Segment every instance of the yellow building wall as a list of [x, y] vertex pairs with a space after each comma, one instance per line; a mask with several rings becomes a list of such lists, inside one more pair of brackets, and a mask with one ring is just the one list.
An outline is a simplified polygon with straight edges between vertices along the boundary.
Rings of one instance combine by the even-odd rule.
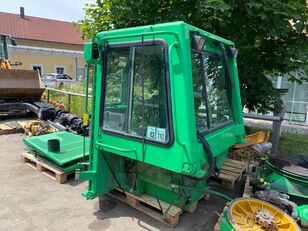
[[19, 69], [32, 70], [32, 65], [42, 65], [42, 75], [48, 73], [56, 73], [56, 66], [63, 67], [65, 67], [65, 73], [73, 78], [75, 78], [76, 74], [76, 59], [77, 59], [77, 67], [80, 68], [85, 68], [85, 63], [83, 58], [72, 58], [73, 57], [59, 56], [35, 55], [31, 54], [17, 53], [11, 52], [10, 55], [10, 61], [11, 63], [20, 62], [23, 64], [19, 66], [14, 66], [11, 68], [15, 69]]

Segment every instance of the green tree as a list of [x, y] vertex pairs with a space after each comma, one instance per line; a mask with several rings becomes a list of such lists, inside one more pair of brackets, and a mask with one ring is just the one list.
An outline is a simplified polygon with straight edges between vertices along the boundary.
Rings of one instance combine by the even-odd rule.
[[[93, 4], [87, 4], [85, 11], [85, 18], [78, 23], [83, 25], [79, 27], [85, 38], [89, 38], [94, 34], [100, 31], [128, 27], [181, 20], [225, 38], [234, 41], [239, 51], [238, 63], [241, 86], [242, 102], [248, 108], [262, 113], [273, 110], [281, 105], [281, 101], [267, 76], [276, 76], [289, 73], [291, 81], [301, 82], [307, 80], [306, 76], [308, 63], [307, 59], [308, 55], [307, 49], [308, 43], [306, 30], [308, 18], [306, 0], [190, 0], [98, 0]], [[291, 71], [301, 70], [299, 75], [293, 76]]]

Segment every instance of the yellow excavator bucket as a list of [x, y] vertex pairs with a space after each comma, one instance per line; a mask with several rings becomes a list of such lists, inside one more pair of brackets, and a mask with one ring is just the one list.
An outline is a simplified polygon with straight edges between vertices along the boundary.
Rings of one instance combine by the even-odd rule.
[[31, 99], [35, 100], [36, 99], [40, 99], [45, 89], [44, 84], [43, 84], [37, 71], [28, 70], [8, 69], [0, 69], [0, 100], [16, 100], [21, 99], [19, 100]]

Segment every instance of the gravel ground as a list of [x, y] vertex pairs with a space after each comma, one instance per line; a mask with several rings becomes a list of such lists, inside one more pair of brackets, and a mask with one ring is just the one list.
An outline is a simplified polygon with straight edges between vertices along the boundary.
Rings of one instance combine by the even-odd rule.
[[[2, 163], [0, 166], [1, 175], [0, 180], [0, 231], [45, 231], [50, 230], [73, 231], [94, 231], [109, 230], [124, 231], [128, 230], [153, 231], [159, 230], [174, 231], [211, 231], [218, 218], [217, 216], [212, 216], [213, 212], [221, 213], [224, 207], [226, 202], [219, 198], [211, 197], [209, 201], [200, 200], [197, 209], [191, 214], [186, 212], [181, 215], [179, 225], [175, 228], [171, 228], [124, 204], [107, 196], [102, 197], [102, 206], [101, 210], [97, 199], [93, 200], [87, 200], [81, 196], [81, 193], [87, 189], [87, 182], [80, 182], [73, 179], [66, 184], [59, 184], [37, 171], [21, 163], [20, 156], [24, 149], [24, 145], [22, 141], [24, 134], [0, 135], [0, 158]], [[214, 190], [222, 192], [234, 198], [241, 196], [245, 182], [242, 180], [234, 190], [226, 190], [213, 186]]]
[[[281, 132], [295, 133], [304, 134], [308, 134], [308, 124], [292, 122], [288, 121], [283, 121], [282, 123]], [[272, 123], [271, 121], [267, 121], [251, 119], [244, 119], [244, 122], [246, 126], [252, 127], [256, 127], [264, 129], [271, 129], [272, 127]]]

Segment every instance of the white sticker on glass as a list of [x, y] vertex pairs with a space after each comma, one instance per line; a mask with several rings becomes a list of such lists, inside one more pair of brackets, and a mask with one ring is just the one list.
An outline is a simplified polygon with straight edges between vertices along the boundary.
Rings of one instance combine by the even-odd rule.
[[147, 137], [151, 139], [157, 140], [158, 141], [162, 141], [164, 142], [166, 138], [166, 129], [162, 128], [160, 128], [148, 126], [147, 129]]

